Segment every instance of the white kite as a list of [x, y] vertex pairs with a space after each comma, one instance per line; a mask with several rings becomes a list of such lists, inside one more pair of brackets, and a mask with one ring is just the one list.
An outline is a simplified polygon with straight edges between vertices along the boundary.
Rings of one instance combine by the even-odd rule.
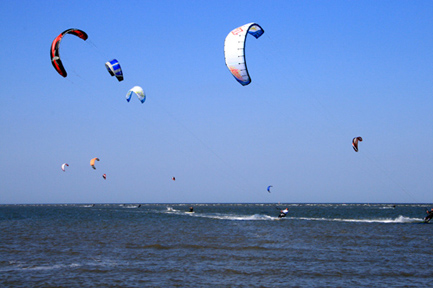
[[260, 37], [264, 32], [260, 25], [253, 23], [249, 23], [235, 29], [230, 32], [227, 36], [224, 44], [225, 62], [228, 68], [237, 81], [244, 86], [250, 84], [251, 80], [247, 69], [245, 57], [245, 45], [246, 37], [248, 33], [255, 37], [256, 39]]
[[65, 173], [65, 167], [70, 165], [66, 164], [68, 163], [63, 163], [65, 164], [62, 164], [61, 168]]
[[138, 98], [141, 102], [142, 103], [144, 103], [146, 99], [146, 96], [143, 90], [140, 86], [134, 86], [133, 88], [129, 90], [126, 96], [126, 100], [129, 102], [132, 96], [132, 94], [136, 94]]

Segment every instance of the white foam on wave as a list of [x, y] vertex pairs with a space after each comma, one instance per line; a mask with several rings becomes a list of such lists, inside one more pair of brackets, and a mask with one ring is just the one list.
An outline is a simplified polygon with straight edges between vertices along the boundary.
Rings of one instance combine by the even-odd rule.
[[366, 223], [418, 223], [423, 222], [423, 219], [416, 218], [412, 218], [400, 215], [396, 218], [392, 219], [383, 219], [385, 218], [377, 219], [355, 219], [333, 218], [308, 218], [302, 217], [298, 218], [294, 217], [290, 217], [290, 219], [306, 220], [319, 221], [330, 221], [345, 222]]
[[14, 268], [15, 270], [34, 271], [54, 270], [61, 269], [74, 268], [82, 266], [81, 264], [76, 263], [73, 263], [69, 264], [63, 264], [43, 265], [38, 265], [34, 266], [23, 264], [16, 265]]
[[50, 270], [69, 269], [74, 269], [74, 268], [87, 266], [92, 267], [106, 267], [117, 266], [117, 263], [110, 260], [102, 260], [94, 259], [91, 261], [84, 263], [57, 264], [37, 265], [28, 264], [21, 261], [9, 261], [9, 266], [0, 268], [0, 272], [4, 273], [16, 271], [46, 271]]
[[257, 221], [274, 220], [277, 218], [267, 215], [256, 214], [252, 215], [243, 215], [227, 214], [229, 215], [223, 214], [198, 214], [195, 216], [200, 217], [214, 219], [222, 220], [243, 221]]
[[388, 218], [366, 219], [335, 218], [324, 218], [296, 217], [290, 217], [278, 218], [275, 216], [271, 216], [262, 214], [246, 215], [232, 214], [210, 213], [185, 213], [185, 211], [177, 210], [171, 207], [167, 207], [167, 210], [162, 212], [165, 213], [188, 216], [222, 220], [241, 221], [258, 221], [281, 220], [296, 220], [319, 221], [344, 222], [361, 223], [419, 223], [423, 222], [423, 219], [417, 218], [413, 218], [400, 215], [396, 218]]
[[172, 214], [186, 216], [203, 218], [223, 220], [243, 221], [270, 220], [274, 220], [278, 218], [272, 216], [259, 214], [249, 215], [230, 214], [212, 213], [188, 213], [188, 211], [178, 210], [175, 209], [171, 207], [166, 207], [166, 210], [162, 211], [162, 213]]
[[122, 204], [119, 206], [126, 209], [130, 209], [136, 208], [140, 207], [136, 204]]

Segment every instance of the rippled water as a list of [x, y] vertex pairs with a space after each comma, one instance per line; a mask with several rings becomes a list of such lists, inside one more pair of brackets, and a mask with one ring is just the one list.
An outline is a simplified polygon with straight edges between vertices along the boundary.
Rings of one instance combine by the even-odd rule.
[[430, 242], [433, 225], [421, 223], [427, 205], [348, 204], [281, 204], [290, 210], [288, 218], [277, 221], [278, 210], [271, 204], [194, 204], [195, 214], [186, 213], [188, 205], [148, 204], [138, 208], [137, 204], [121, 205], [0, 205], [0, 287], [151, 287], [172, 286], [176, 287], [205, 286], [230, 287], [345, 287], [350, 285], [356, 287], [419, 287], [430, 284], [433, 279], [432, 272], [426, 267], [433, 254]]

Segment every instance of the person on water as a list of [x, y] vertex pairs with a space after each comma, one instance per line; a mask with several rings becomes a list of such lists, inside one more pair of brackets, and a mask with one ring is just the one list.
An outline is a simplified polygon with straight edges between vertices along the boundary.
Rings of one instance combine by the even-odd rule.
[[189, 210], [189, 212], [194, 212], [193, 207], [190, 207]]
[[425, 222], [429, 222], [433, 217], [433, 208], [429, 211], [430, 210], [426, 210], [427, 215], [424, 220]]
[[278, 218], [281, 218], [286, 217], [289, 211], [288, 212], [288, 208], [283, 209], [285, 210], [281, 210], [279, 215]]

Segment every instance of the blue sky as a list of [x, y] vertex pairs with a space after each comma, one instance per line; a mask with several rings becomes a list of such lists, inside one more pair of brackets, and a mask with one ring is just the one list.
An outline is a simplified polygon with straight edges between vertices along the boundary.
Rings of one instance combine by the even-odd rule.
[[[2, 67], [0, 74], [0, 203], [110, 203], [289, 202], [433, 202], [433, 128], [433, 1], [253, 1], [238, 3], [229, 1], [1, 1], [0, 8]], [[224, 39], [231, 30], [249, 22], [257, 22], [266, 32], [260, 39], [247, 38], [246, 57], [252, 84], [242, 87], [230, 74], [224, 63]], [[49, 48], [54, 38], [67, 28], [78, 28], [88, 32], [87, 42], [70, 35], [62, 40], [60, 53], [69, 77], [63, 78], [53, 69], [49, 57]], [[106, 72], [104, 62], [117, 58], [123, 68], [125, 80], [119, 83]], [[148, 99], [143, 105], [135, 97], [127, 104], [125, 93], [136, 84], [144, 88]], [[352, 150], [351, 141], [354, 136], [363, 136], [358, 154]], [[96, 170], [91, 169], [89, 162], [92, 157], [100, 158]], [[65, 173], [61, 171], [60, 165], [66, 161], [70, 165]], [[273, 185], [272, 194], [266, 191], [267, 185]]]

